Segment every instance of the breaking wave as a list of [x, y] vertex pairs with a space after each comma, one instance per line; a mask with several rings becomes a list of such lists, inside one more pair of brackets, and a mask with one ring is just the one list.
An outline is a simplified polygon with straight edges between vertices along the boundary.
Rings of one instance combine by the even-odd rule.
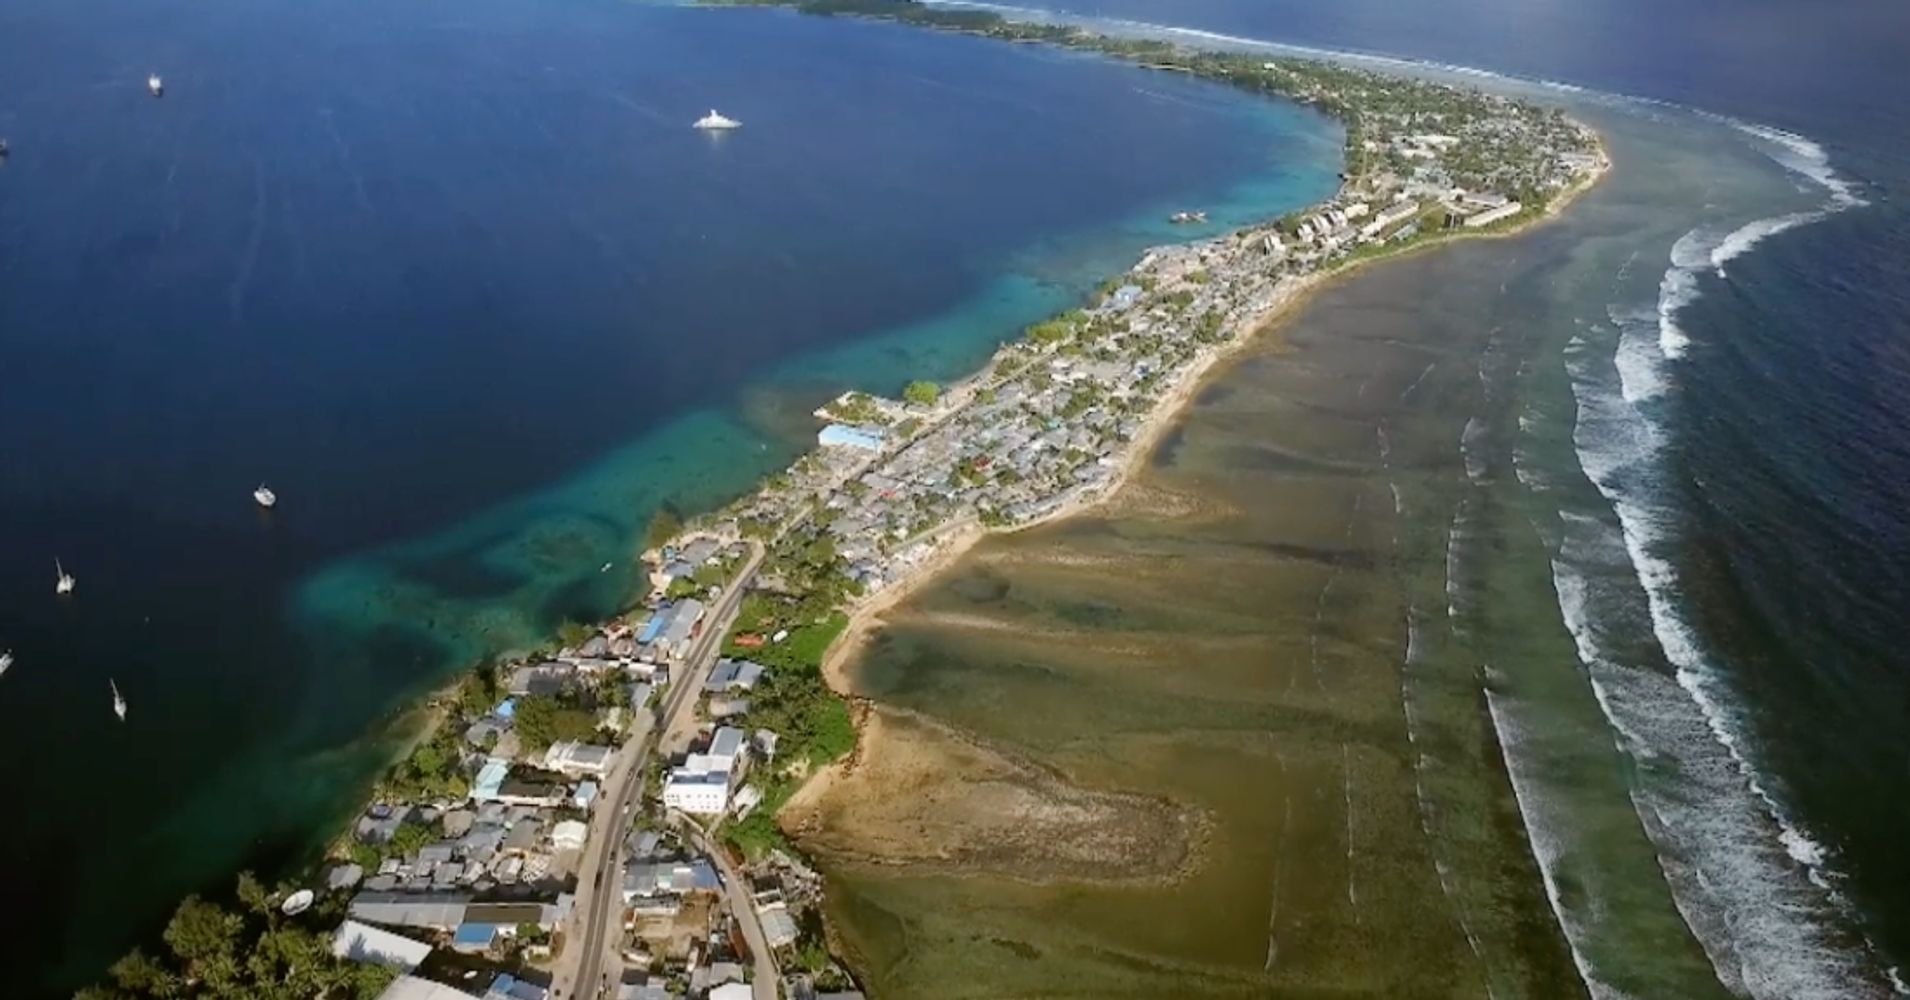
[[[1661, 850], [1661, 863], [1676, 903], [1726, 987], [1759, 998], [1846, 998], [1885, 995], [1865, 985], [1869, 947], [1845, 932], [1849, 910], [1829, 878], [1829, 854], [1786, 809], [1747, 751], [1748, 726], [1721, 671], [1683, 610], [1680, 573], [1670, 557], [1680, 521], [1665, 483], [1664, 453], [1671, 436], [1659, 417], [1670, 385], [1669, 366], [1685, 342], [1666, 333], [1667, 302], [1688, 285], [1666, 278], [1656, 308], [1609, 308], [1614, 329], [1593, 331], [1597, 341], [1611, 344], [1608, 364], [1594, 357], [1593, 340], [1578, 336], [1567, 350], [1567, 367], [1578, 406], [1574, 435], [1579, 464], [1615, 514], [1616, 525], [1595, 517], [1566, 515], [1553, 571], [1560, 608], [1599, 702], [1621, 744], [1642, 767], [1633, 795], [1639, 815]], [[1670, 668], [1670, 676], [1640, 663], [1638, 651], [1618, 648], [1609, 626], [1631, 619], [1649, 632]], [[1668, 275], [1701, 266], [1718, 244], [1696, 230], [1676, 242]], [[1606, 582], [1630, 576], [1643, 591], [1642, 607]]]

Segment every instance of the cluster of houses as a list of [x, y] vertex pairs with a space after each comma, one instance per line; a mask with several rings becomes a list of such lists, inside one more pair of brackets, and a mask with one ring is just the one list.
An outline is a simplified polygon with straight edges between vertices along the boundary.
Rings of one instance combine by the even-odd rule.
[[[1206, 242], [1155, 249], [1091, 308], [1076, 311], [999, 350], [987, 370], [930, 402], [902, 402], [849, 393], [820, 410], [819, 449], [731, 508], [714, 529], [658, 551], [651, 606], [550, 658], [515, 666], [505, 682], [509, 696], [463, 731], [471, 791], [461, 802], [377, 805], [361, 818], [354, 835], [379, 856], [376, 865], [340, 864], [327, 875], [330, 889], [356, 892], [334, 947], [343, 954], [413, 972], [435, 946], [466, 955], [537, 957], [546, 934], [564, 922], [591, 811], [618, 749], [593, 737], [528, 751], [515, 728], [515, 706], [524, 698], [594, 692], [600, 733], [621, 734], [684, 663], [743, 550], [744, 525], [770, 529], [807, 520], [831, 540], [853, 579], [874, 590], [905, 575], [955, 526], [1026, 523], [1107, 488], [1149, 413], [1227, 342], [1279, 300], [1287, 284], [1363, 247], [1413, 239], [1429, 228], [1486, 227], [1530, 209], [1507, 191], [1548, 196], [1602, 164], [1593, 136], [1552, 111], [1415, 83], [1404, 83], [1349, 129], [1350, 179], [1338, 197], [1299, 216]], [[616, 995], [623, 1000], [748, 997], [733, 925], [749, 918], [775, 950], [798, 940], [799, 914], [821, 895], [814, 873], [779, 853], [750, 873], [745, 904], [718, 877], [724, 863], [641, 821], [622, 843], [625, 975]], [[753, 759], [774, 764], [777, 734], [745, 726], [767, 669], [746, 659], [723, 659], [700, 687], [708, 729], [663, 773], [661, 808], [707, 825], [748, 814], [761, 797], [745, 780]], [[497, 975], [480, 991], [405, 975], [387, 1000], [544, 1000], [540, 987], [516, 975]], [[818, 994], [798, 975], [782, 983], [784, 995], [805, 1000]]]
[[[780, 526], [813, 516], [832, 538], [855, 580], [872, 590], [898, 579], [933, 552], [944, 530], [958, 525], [1020, 523], [1040, 518], [1104, 488], [1112, 480], [1117, 456], [1159, 399], [1174, 388], [1202, 357], [1277, 299], [1283, 282], [1313, 273], [1363, 247], [1393, 243], [1456, 227], [1482, 228], [1514, 218], [1534, 207], [1502, 192], [1556, 193], [1603, 163], [1593, 133], [1558, 113], [1515, 101], [1421, 82], [1361, 77], [1364, 86], [1384, 91], [1349, 126], [1349, 181], [1334, 199], [1297, 217], [1203, 243], [1155, 249], [1092, 309], [1071, 314], [1066, 337], [1035, 338], [1004, 347], [987, 370], [931, 406], [848, 393], [816, 413], [829, 422], [818, 435], [819, 449], [766, 489], [732, 507], [731, 516]], [[1332, 78], [1267, 62], [1258, 68], [1286, 92], [1334, 106], [1345, 104]]]

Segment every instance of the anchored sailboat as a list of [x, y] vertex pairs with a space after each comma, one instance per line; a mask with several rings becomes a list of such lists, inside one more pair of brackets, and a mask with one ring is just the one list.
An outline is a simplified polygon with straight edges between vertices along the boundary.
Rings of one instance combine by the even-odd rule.
[[156, 73], [149, 75], [147, 83], [151, 95], [156, 98], [163, 96], [164, 86], [162, 78]]
[[253, 497], [261, 508], [270, 509], [276, 505], [277, 499], [275, 493], [262, 483], [253, 493]]
[[76, 585], [76, 578], [65, 571], [59, 560], [56, 557], [56, 595], [67, 595], [72, 593]]
[[703, 130], [731, 130], [741, 127], [741, 122], [727, 117], [712, 109], [706, 116], [696, 121], [692, 127]]
[[113, 710], [121, 723], [125, 720], [127, 712], [127, 703], [116, 687], [116, 683], [109, 678], [109, 683], [113, 696]]

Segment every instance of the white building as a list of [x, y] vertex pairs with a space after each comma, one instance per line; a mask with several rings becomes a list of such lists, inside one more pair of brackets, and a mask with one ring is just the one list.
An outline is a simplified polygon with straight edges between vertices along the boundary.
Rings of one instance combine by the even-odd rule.
[[662, 800], [666, 808], [697, 815], [721, 815], [727, 808], [730, 774], [726, 771], [696, 771], [687, 766], [674, 769], [665, 782], [662, 793]]
[[693, 814], [720, 815], [727, 809], [731, 778], [740, 768], [747, 756], [746, 735], [739, 729], [725, 725], [716, 730], [706, 752], [689, 754], [684, 764], [671, 772], [663, 787], [663, 801], [666, 807]]
[[376, 927], [347, 918], [336, 930], [332, 944], [332, 953], [337, 957], [354, 961], [387, 966], [404, 973], [416, 968], [432, 951], [431, 945]]
[[1481, 212], [1466, 219], [1465, 226], [1474, 228], [1487, 226], [1516, 215], [1522, 210], [1522, 204], [1516, 201], [1510, 201], [1497, 208]]
[[1393, 226], [1413, 217], [1419, 210], [1418, 202], [1408, 200], [1400, 203], [1381, 212], [1366, 226], [1360, 230], [1362, 238], [1372, 239]]
[[554, 847], [559, 850], [574, 849], [582, 849], [587, 837], [588, 829], [586, 823], [575, 820], [567, 820], [558, 823], [553, 829], [551, 835]]
[[551, 745], [546, 752], [543, 765], [546, 769], [569, 775], [591, 774], [601, 776], [608, 772], [615, 750], [610, 747], [584, 744], [573, 741], [563, 741]]

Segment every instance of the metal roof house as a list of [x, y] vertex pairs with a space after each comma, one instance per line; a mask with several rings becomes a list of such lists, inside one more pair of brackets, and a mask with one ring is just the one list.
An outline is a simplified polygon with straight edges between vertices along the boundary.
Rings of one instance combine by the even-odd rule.
[[459, 894], [388, 893], [362, 892], [349, 903], [349, 913], [352, 918], [367, 923], [449, 930], [463, 923], [470, 896]]
[[354, 961], [391, 967], [406, 973], [417, 967], [432, 951], [432, 946], [349, 918], [339, 926], [333, 937], [332, 952], [334, 956]]

